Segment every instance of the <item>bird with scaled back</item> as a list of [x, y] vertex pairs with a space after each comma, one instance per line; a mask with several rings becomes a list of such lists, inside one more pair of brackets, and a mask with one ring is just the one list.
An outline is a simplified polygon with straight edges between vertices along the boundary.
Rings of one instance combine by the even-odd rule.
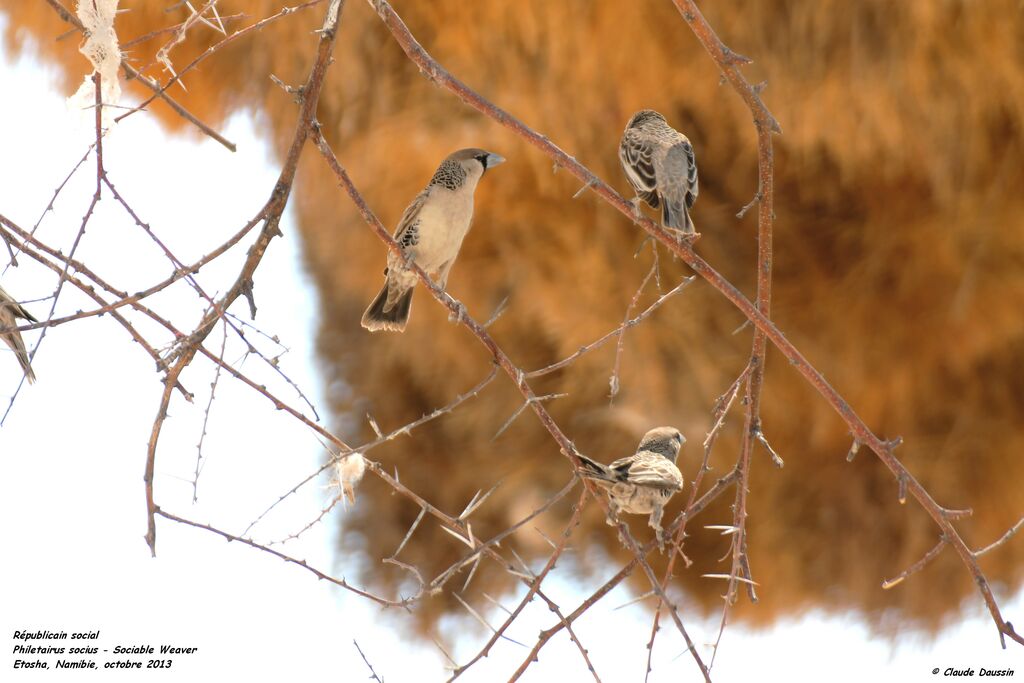
[[0, 286], [0, 336], [14, 352], [29, 383], [34, 383], [36, 379], [35, 374], [31, 367], [29, 355], [21, 334], [16, 328], [17, 324], [16, 320], [20, 318], [32, 323], [39, 322], [32, 315]]
[[649, 515], [649, 525], [655, 530], [659, 548], [665, 546], [661, 524], [664, 507], [674, 495], [684, 487], [685, 482], [676, 464], [676, 460], [685, 438], [677, 428], [665, 426], [650, 430], [642, 438], [635, 453], [604, 465], [584, 456], [580, 455], [583, 467], [580, 471], [581, 476], [593, 481], [608, 494], [609, 506], [607, 523], [612, 526], [618, 525], [618, 512]]
[[394, 236], [401, 247], [402, 257], [389, 251], [385, 284], [362, 317], [361, 326], [371, 331], [385, 330], [402, 332], [405, 328], [410, 314], [412, 296], [417, 280], [416, 273], [404, 263], [415, 264], [428, 273], [437, 273], [437, 284], [443, 291], [446, 287], [448, 276], [472, 222], [475, 190], [480, 179], [487, 170], [505, 161], [500, 155], [476, 148], [468, 148], [452, 153], [440, 164], [428, 185], [405, 210]]
[[619, 159], [628, 179], [636, 194], [633, 204], [635, 212], [639, 217], [639, 202], [643, 201], [653, 208], [662, 210], [662, 225], [667, 228], [678, 230], [685, 234], [695, 234], [695, 229], [689, 213], [698, 195], [698, 177], [694, 151], [688, 138], [671, 127], [662, 114], [646, 108], [634, 114], [628, 122], [619, 144]]

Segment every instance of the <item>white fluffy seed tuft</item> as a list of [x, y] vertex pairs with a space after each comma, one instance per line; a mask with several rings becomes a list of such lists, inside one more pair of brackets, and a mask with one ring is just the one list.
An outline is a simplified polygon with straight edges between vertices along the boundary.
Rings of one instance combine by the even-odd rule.
[[363, 456], [360, 452], [354, 452], [345, 456], [341, 456], [335, 464], [335, 472], [338, 484], [351, 504], [355, 502], [354, 490], [361, 480], [364, 475], [366, 468], [366, 462]]
[[[85, 29], [86, 37], [79, 49], [92, 65], [95, 73], [99, 73], [101, 81], [101, 100], [104, 105], [115, 105], [120, 101], [121, 89], [118, 78], [118, 72], [122, 58], [116, 33], [114, 27], [114, 19], [117, 12], [118, 0], [78, 0], [76, 12]], [[81, 86], [68, 100], [68, 106], [76, 111], [88, 111], [91, 115], [92, 109], [96, 104], [95, 87], [91, 73], [85, 77]], [[104, 106], [102, 114], [103, 127], [109, 127], [113, 120], [114, 109]]]

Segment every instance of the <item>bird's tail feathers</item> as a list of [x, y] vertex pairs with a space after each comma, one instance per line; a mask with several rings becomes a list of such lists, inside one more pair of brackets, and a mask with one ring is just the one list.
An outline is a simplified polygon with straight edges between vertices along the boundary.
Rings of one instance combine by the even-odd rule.
[[381, 330], [402, 332], [405, 328], [410, 314], [412, 297], [414, 289], [410, 287], [397, 298], [389, 308], [388, 304], [389, 292], [389, 284], [385, 283], [383, 288], [364, 313], [360, 324], [368, 330], [373, 331]]
[[22, 368], [27, 380], [31, 384], [36, 381], [36, 376], [30, 365], [30, 360], [28, 352], [20, 333], [15, 331], [3, 335], [4, 339], [15, 353], [18, 361]]
[[693, 223], [683, 202], [673, 202], [663, 198], [662, 207], [662, 222], [664, 227], [679, 230], [685, 234], [691, 234], [695, 232]]
[[611, 481], [614, 479], [606, 466], [582, 455], [578, 455], [583, 466], [579, 470], [581, 476], [591, 479], [601, 481]]

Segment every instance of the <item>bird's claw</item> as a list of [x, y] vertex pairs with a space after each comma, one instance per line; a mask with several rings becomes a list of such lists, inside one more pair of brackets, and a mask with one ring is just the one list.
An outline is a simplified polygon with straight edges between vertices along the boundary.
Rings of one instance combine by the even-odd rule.
[[459, 301], [448, 295], [449, 301], [451, 305], [455, 310], [450, 312], [448, 320], [453, 323], [458, 323], [463, 321], [467, 312], [465, 306]]

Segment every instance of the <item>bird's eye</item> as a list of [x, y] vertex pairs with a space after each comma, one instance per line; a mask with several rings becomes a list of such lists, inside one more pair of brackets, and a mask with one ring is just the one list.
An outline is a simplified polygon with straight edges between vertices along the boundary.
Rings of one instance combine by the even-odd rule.
[[482, 154], [475, 157], [483, 166], [486, 170], [487, 166], [487, 156], [486, 154]]

